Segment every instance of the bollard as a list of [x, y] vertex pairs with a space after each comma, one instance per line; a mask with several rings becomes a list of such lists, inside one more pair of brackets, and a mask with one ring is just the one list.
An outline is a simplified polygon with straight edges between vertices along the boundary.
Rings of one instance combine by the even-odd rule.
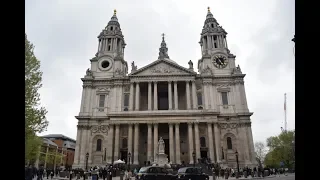
[[247, 171], [244, 171], [244, 177], [247, 178]]

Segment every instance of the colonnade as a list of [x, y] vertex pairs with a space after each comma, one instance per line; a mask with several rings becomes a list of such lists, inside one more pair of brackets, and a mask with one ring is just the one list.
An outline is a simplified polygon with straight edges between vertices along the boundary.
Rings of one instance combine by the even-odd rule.
[[[169, 131], [169, 153], [168, 155], [171, 162], [177, 164], [181, 164], [180, 135], [180, 123], [168, 123]], [[189, 162], [187, 163], [193, 164], [193, 158], [192, 153], [195, 151], [197, 160], [201, 157], [200, 150], [199, 123], [199, 122], [188, 121], [183, 123], [188, 123], [188, 148]], [[210, 159], [220, 161], [220, 133], [217, 124], [210, 122], [206, 122], [207, 127], [208, 139], [207, 137], [208, 143], [209, 155]], [[139, 136], [140, 132], [139, 129], [140, 123], [128, 123], [128, 150], [132, 155], [130, 164], [139, 164]], [[158, 132], [159, 123], [147, 123], [147, 161], [151, 161], [155, 160], [158, 152], [158, 146], [159, 136]], [[107, 162], [110, 163], [115, 160], [119, 159], [119, 149], [120, 133], [119, 129], [120, 125], [119, 123], [115, 124], [110, 124], [109, 129], [108, 137], [107, 154], [111, 155], [114, 154], [112, 159], [110, 155]], [[213, 135], [213, 129], [214, 131], [214, 138]]]
[[[141, 82], [131, 82], [130, 86], [129, 107], [129, 111], [139, 111], [140, 109], [140, 83], [143, 83]], [[149, 81], [148, 84], [148, 110], [150, 111], [154, 110], [158, 110], [158, 83], [160, 82], [154, 81]], [[169, 106], [169, 110], [177, 110], [179, 109], [178, 96], [178, 81], [168, 81], [168, 94]], [[188, 110], [193, 109], [197, 109], [197, 100], [196, 89], [195, 80], [191, 81], [191, 91], [193, 92], [190, 92], [190, 81], [185, 81], [186, 89], [186, 98], [187, 108]], [[172, 92], [172, 85], [173, 87], [173, 95]], [[153, 93], [152, 90], [152, 85], [153, 87]], [[152, 98], [152, 94], [153, 96], [153, 101]], [[135, 89], [135, 93], [134, 95], [134, 91]], [[152, 108], [152, 104], [153, 102], [153, 106]]]

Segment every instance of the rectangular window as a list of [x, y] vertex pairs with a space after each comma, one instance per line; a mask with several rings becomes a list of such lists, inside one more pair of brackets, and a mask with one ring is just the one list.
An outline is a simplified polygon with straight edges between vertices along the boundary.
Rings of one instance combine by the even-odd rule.
[[223, 105], [228, 105], [228, 97], [227, 92], [221, 92], [222, 97], [222, 101]]
[[99, 107], [102, 108], [104, 107], [105, 103], [105, 95], [100, 95], [99, 98]]
[[125, 107], [129, 106], [129, 94], [124, 94], [124, 105]]
[[197, 96], [198, 105], [202, 105], [202, 94], [200, 93], [198, 93]]

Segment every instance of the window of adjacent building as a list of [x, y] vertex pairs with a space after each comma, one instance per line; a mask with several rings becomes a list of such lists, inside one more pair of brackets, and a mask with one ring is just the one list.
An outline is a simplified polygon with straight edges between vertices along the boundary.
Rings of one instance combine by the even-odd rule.
[[102, 140], [100, 139], [98, 139], [97, 142], [96, 151], [101, 151]]
[[202, 94], [200, 93], [197, 94], [197, 99], [198, 105], [202, 105]]
[[102, 108], [104, 107], [105, 103], [105, 95], [100, 95], [99, 98], [99, 107]]
[[200, 146], [202, 147], [206, 147], [206, 142], [205, 137], [201, 137], [200, 140]]
[[232, 150], [232, 142], [231, 137], [227, 137], [227, 148], [230, 150]]
[[221, 92], [222, 97], [222, 101], [223, 105], [228, 105], [228, 97], [227, 92]]

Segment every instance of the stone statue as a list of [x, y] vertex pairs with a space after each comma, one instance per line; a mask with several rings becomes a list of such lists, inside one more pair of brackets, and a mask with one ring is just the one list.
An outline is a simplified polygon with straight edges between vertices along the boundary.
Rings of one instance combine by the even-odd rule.
[[91, 70], [88, 68], [86, 72], [87, 77], [88, 76], [91, 76], [92, 74]]
[[193, 69], [193, 62], [191, 60], [187, 63], [189, 64], [189, 69]]
[[159, 154], [160, 154], [164, 153], [165, 145], [164, 141], [161, 136], [160, 139], [158, 143], [158, 148]]
[[137, 66], [135, 65], [134, 60], [131, 65], [132, 69], [132, 71], [136, 71], [137, 70]]

